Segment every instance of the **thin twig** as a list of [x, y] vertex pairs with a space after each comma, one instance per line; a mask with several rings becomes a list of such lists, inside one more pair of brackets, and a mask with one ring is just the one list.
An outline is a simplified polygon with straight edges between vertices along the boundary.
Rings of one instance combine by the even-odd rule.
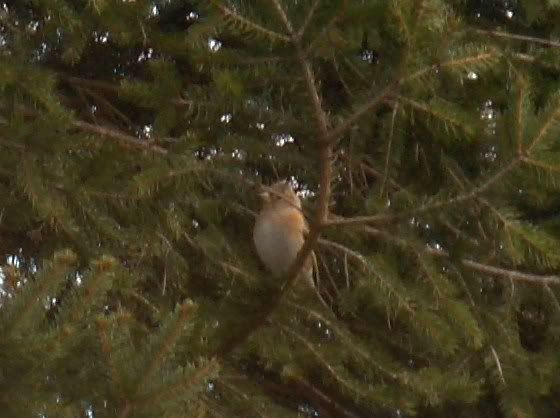
[[335, 367], [329, 363], [310, 341], [298, 333], [291, 327], [286, 326], [282, 324], [277, 324], [278, 327], [287, 334], [291, 336], [314, 357], [316, 361], [336, 383], [350, 391], [355, 393], [358, 392], [360, 396], [367, 397], [366, 392], [355, 387], [352, 386], [344, 377], [340, 376]]
[[496, 363], [499, 374], [503, 384], [507, 383], [506, 382], [504, 377], [502, 368], [501, 363], [498, 356], [496, 351], [492, 345], [491, 348], [491, 352]]
[[215, 0], [210, 0], [222, 13], [225, 16], [233, 19], [238, 21], [242, 25], [252, 28], [254, 31], [259, 32], [273, 39], [276, 39], [281, 41], [288, 42], [291, 40], [288, 36], [278, 33], [246, 18], [235, 11], [225, 6], [219, 2]]
[[385, 98], [389, 95], [398, 84], [398, 81], [387, 86], [377, 95], [365, 103], [360, 107], [350, 116], [332, 131], [327, 140], [334, 141], [341, 137], [347, 131], [360, 119], [366, 114], [370, 112], [383, 102]]
[[538, 132], [535, 136], [530, 142], [525, 152], [528, 156], [531, 152], [541, 140], [545, 137], [547, 133], [549, 133], [556, 120], [560, 117], [560, 101], [557, 99], [556, 109], [550, 113], [546, 121], [541, 127]]
[[[57, 75], [60, 79], [68, 82], [68, 83], [86, 87], [90, 89], [94, 89], [104, 91], [105, 93], [118, 94], [121, 87], [119, 84], [108, 82], [106, 81], [82, 78], [58, 72]], [[175, 98], [171, 98], [170, 101], [174, 105], [183, 107], [184, 105], [189, 107], [193, 105], [192, 101], [179, 97]]]
[[212, 358], [213, 359], [208, 360], [206, 364], [195, 371], [193, 375], [187, 376], [187, 380], [180, 379], [174, 382], [164, 384], [144, 396], [140, 397], [136, 400], [138, 406], [151, 405], [169, 398], [175, 391], [187, 388], [196, 388], [200, 385], [202, 380], [215, 373], [220, 369], [221, 365], [217, 360]]
[[486, 60], [497, 57], [498, 53], [495, 51], [483, 53], [458, 59], [452, 59], [437, 65], [430, 65], [422, 68], [411, 74], [401, 77], [390, 83], [378, 94], [374, 97], [368, 100], [363, 104], [350, 116], [331, 132], [329, 139], [334, 140], [341, 137], [345, 133], [354, 126], [357, 121], [377, 107], [390, 93], [403, 84], [414, 80], [438, 69], [445, 68], [451, 68], [459, 66], [465, 66], [469, 64]]
[[[465, 267], [471, 270], [488, 275], [493, 277], [524, 282], [528, 284], [539, 285], [560, 285], [560, 276], [556, 275], [544, 275], [534, 274], [488, 265], [466, 258], [458, 261]], [[360, 226], [360, 230], [371, 236], [382, 239], [386, 241], [394, 244], [401, 248], [408, 248], [413, 245], [402, 238], [398, 238], [387, 232], [367, 226]], [[451, 256], [447, 251], [430, 247], [426, 247], [424, 251], [427, 254], [435, 257], [451, 259]]]
[[560, 303], [558, 299], [555, 294], [549, 286], [545, 284], [544, 287], [545, 290], [550, 297], [558, 313], [560, 314]]
[[317, 311], [309, 307], [288, 300], [287, 304], [293, 308], [298, 310], [306, 315], [324, 323], [327, 327], [333, 331], [337, 338], [342, 339], [343, 344], [345, 344], [348, 350], [353, 352], [363, 359], [366, 363], [371, 365], [386, 377], [394, 381], [398, 381], [406, 385], [406, 378], [391, 370], [386, 365], [375, 360], [368, 351], [364, 349], [361, 345], [357, 343], [353, 335], [342, 326], [342, 327], [337, 324], [337, 318], [329, 319], [324, 315]]
[[334, 414], [333, 417], [359, 418], [357, 415], [350, 411], [334, 399], [319, 388], [308, 381], [301, 378], [297, 379], [293, 378], [288, 380], [289, 385], [309, 394], [314, 401], [325, 406], [330, 411]]
[[24, 150], [25, 152], [25, 146], [22, 144], [10, 141], [0, 138], [0, 145], [7, 147], [16, 149], [23, 152]]
[[[560, 277], [556, 275], [539, 275], [521, 272], [516, 270], [510, 270], [506, 269], [483, 264], [469, 259], [464, 259], [460, 261], [462, 265], [472, 270], [492, 276], [520, 281], [530, 284], [541, 285], [560, 285]], [[448, 253], [439, 255], [449, 257]]]
[[303, 246], [286, 274], [286, 279], [279, 292], [270, 303], [266, 304], [261, 312], [253, 320], [248, 322], [244, 329], [225, 342], [218, 350], [218, 355], [222, 357], [228, 354], [243, 342], [266, 322], [268, 318], [280, 304], [284, 296], [298, 277], [308, 258], [311, 254], [319, 238], [322, 229], [328, 218], [331, 189], [333, 149], [332, 144], [328, 139], [329, 133], [327, 116], [323, 108], [311, 65], [304, 54], [299, 40], [295, 37], [292, 26], [279, 0], [271, 0], [291, 37], [291, 40], [296, 52], [296, 57], [304, 74], [307, 92], [313, 107], [314, 118], [319, 130], [319, 147], [320, 174], [318, 208], [313, 224]]
[[515, 168], [522, 158], [515, 158], [505, 166], [484, 182], [470, 191], [442, 201], [437, 201], [425, 204], [415, 209], [403, 211], [399, 213], [389, 214], [383, 214], [368, 216], [357, 216], [348, 218], [340, 217], [335, 217], [329, 220], [327, 226], [338, 225], [360, 224], [371, 223], [369, 224], [385, 223], [389, 223], [430, 211], [443, 208], [443, 207], [465, 202], [474, 198], [486, 191], [514, 168]]
[[360, 263], [365, 265], [366, 263], [364, 256], [356, 251], [352, 250], [349, 248], [341, 244], [324, 238], [319, 238], [318, 243], [335, 249], [358, 261]]
[[530, 36], [524, 35], [514, 34], [506, 32], [501, 31], [489, 30], [478, 29], [474, 31], [479, 34], [486, 35], [490, 35], [496, 37], [507, 39], [523, 41], [533, 43], [544, 45], [557, 48], [560, 48], [560, 42], [547, 39]]
[[344, 265], [344, 270], [346, 282], [346, 287], [348, 291], [350, 288], [350, 282], [348, 264], [348, 254], [346, 253], [345, 252], [343, 261]]
[[313, 17], [321, 1], [322, 0], [315, 0], [314, 4], [311, 6], [302, 25], [296, 35], [298, 39], [301, 39], [304, 35], [306, 31], [307, 28], [312, 20]]
[[383, 179], [380, 188], [380, 197], [383, 197], [388, 177], [389, 173], [390, 158], [391, 156], [393, 139], [394, 135], [394, 129], [395, 121], [398, 110], [399, 104], [397, 103], [393, 106], [393, 111], [391, 117], [391, 122], [388, 142], [386, 154], [384, 172]]
[[77, 120], [72, 122], [73, 126], [82, 130], [97, 134], [101, 136], [112, 138], [125, 145], [150, 151], [163, 155], [165, 155], [169, 152], [166, 149], [146, 141], [143, 141], [135, 137], [114, 129], [99, 125], [92, 124], [84, 121]]
[[337, 9], [333, 13], [331, 19], [325, 24], [323, 26], [321, 31], [318, 31], [317, 35], [309, 43], [305, 51], [305, 56], [309, 55], [310, 51], [315, 50], [315, 46], [318, 41], [323, 39], [328, 35], [328, 31], [340, 18], [343, 14], [344, 10], [347, 6], [350, 0], [342, 0], [339, 5]]

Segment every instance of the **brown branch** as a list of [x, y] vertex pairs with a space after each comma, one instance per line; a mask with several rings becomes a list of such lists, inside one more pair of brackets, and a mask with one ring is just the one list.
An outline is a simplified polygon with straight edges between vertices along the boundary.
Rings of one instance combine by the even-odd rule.
[[186, 380], [180, 379], [174, 382], [165, 384], [155, 389], [151, 392], [137, 399], [136, 402], [139, 406], [148, 405], [152, 405], [158, 402], [161, 402], [170, 397], [170, 395], [187, 387], [195, 388], [200, 385], [201, 381], [207, 377], [217, 372], [221, 367], [219, 363], [216, 359], [211, 358], [206, 364], [195, 371], [193, 375], [188, 376]]
[[482, 35], [489, 35], [495, 37], [506, 39], [522, 41], [544, 45], [559, 48], [560, 46], [560, 42], [547, 39], [530, 36], [509, 33], [507, 32], [490, 30], [476, 29], [475, 32]]
[[[527, 273], [515, 270], [492, 266], [466, 258], [459, 261], [461, 265], [471, 270], [491, 276], [504, 279], [519, 281], [535, 285], [560, 285], [560, 276], [556, 275], [543, 275]], [[390, 233], [374, 228], [367, 226], [362, 226], [361, 230], [372, 236], [391, 242], [402, 248], [409, 247], [412, 245], [404, 240], [396, 237]], [[435, 257], [451, 259], [450, 254], [444, 250], [429, 247], [424, 250], [425, 253]]]
[[343, 14], [344, 10], [348, 5], [351, 0], [342, 0], [330, 19], [327, 23], [323, 25], [321, 31], [318, 31], [318, 34], [310, 42], [305, 50], [306, 57], [311, 51], [315, 50], [316, 43], [320, 40], [325, 38], [328, 34], [328, 30], [338, 21]]
[[[102, 136], [110, 138], [115, 140], [122, 145], [132, 148], [141, 149], [154, 152], [163, 155], [165, 155], [169, 152], [164, 148], [154, 144], [153, 142], [145, 141], [133, 136], [127, 134], [115, 129], [104, 126], [94, 124], [80, 120], [74, 120], [70, 124], [80, 130], [93, 133]], [[21, 105], [17, 110], [21, 112], [26, 116], [35, 117], [38, 115], [38, 111], [31, 110]], [[5, 106], [0, 102], [0, 109]], [[15, 144], [11, 145], [9, 146], [19, 146]]]
[[512, 160], [505, 166], [484, 182], [470, 191], [449, 199], [425, 204], [415, 209], [400, 212], [392, 214], [383, 214], [368, 216], [358, 216], [347, 218], [337, 216], [327, 222], [327, 226], [338, 225], [363, 224], [371, 224], [388, 223], [396, 221], [433, 210], [440, 209], [443, 207], [465, 202], [466, 201], [475, 198], [487, 190], [513, 169], [522, 159], [519, 157]]
[[320, 244], [337, 250], [352, 258], [365, 266], [367, 264], [365, 258], [362, 254], [347, 247], [341, 244], [321, 237], [318, 241]]
[[549, 296], [552, 302], [556, 309], [558, 314], [560, 314], [560, 303], [558, 299], [555, 294], [549, 286], [545, 284], [544, 287], [544, 288], [546, 292]]
[[422, 68], [409, 75], [402, 78], [401, 83], [409, 82], [421, 77], [431, 72], [435, 72], [437, 70], [447, 68], [451, 68], [459, 66], [464, 66], [497, 57], [500, 54], [496, 51], [492, 51], [490, 52], [485, 52], [475, 55], [457, 59], [451, 59], [440, 64], [429, 65]]
[[305, 33], [307, 28], [312, 20], [313, 17], [321, 1], [322, 0], [315, 0], [315, 1], [309, 10], [304, 21], [297, 34], [297, 38], [300, 39], [304, 36]]
[[556, 108], [548, 117], [546, 121], [541, 127], [538, 132], [535, 136], [531, 141], [525, 151], [526, 154], [529, 155], [539, 142], [545, 137], [547, 133], [549, 133], [552, 126], [555, 122], [558, 117], [560, 117], [560, 102], [557, 100]]
[[385, 162], [383, 179], [380, 188], [380, 197], [383, 197], [388, 177], [389, 173], [390, 158], [391, 156], [393, 139], [394, 137], [394, 131], [395, 121], [399, 106], [398, 102], [394, 105], [392, 113], [390, 129], [386, 155]]
[[[66, 81], [71, 84], [78, 86], [86, 87], [89, 89], [94, 89], [102, 91], [106, 93], [118, 94], [121, 87], [119, 84], [109, 82], [105, 81], [83, 78], [70, 75], [63, 73], [57, 73], [58, 77], [62, 80]], [[177, 106], [183, 107], [185, 106], [189, 107], [193, 105], [192, 101], [185, 99], [181, 97], [171, 98], [169, 102]]]
[[278, 33], [254, 22], [241, 15], [235, 11], [223, 5], [216, 0], [210, 0], [210, 2], [216, 6], [222, 13], [225, 16], [238, 21], [240, 24], [251, 28], [257, 32], [259, 32], [271, 38], [286, 42], [290, 42], [291, 38], [283, 34]]
[[332, 397], [310, 382], [301, 378], [297, 379], [293, 378], [288, 380], [288, 385], [292, 391], [296, 388], [296, 391], [307, 394], [307, 397], [311, 399], [311, 401], [321, 406], [328, 411], [332, 417], [360, 418], [357, 415], [346, 408], [338, 402]]
[[379, 104], [383, 103], [384, 99], [400, 84], [398, 80], [397, 82], [392, 83], [387, 86], [376, 96], [365, 103], [357, 110], [330, 133], [328, 140], [333, 141], [339, 138], [356, 123], [360, 119], [366, 114], [375, 109]]
[[218, 350], [218, 356], [224, 357], [242, 343], [264, 324], [281, 302], [284, 296], [298, 277], [307, 260], [316, 245], [324, 225], [328, 220], [329, 204], [331, 192], [332, 166], [333, 153], [332, 144], [329, 138], [328, 118], [323, 108], [312, 67], [304, 53], [299, 39], [295, 35], [291, 24], [284, 10], [278, 0], [271, 0], [291, 37], [292, 43], [295, 49], [297, 59], [304, 75], [308, 95], [313, 107], [314, 116], [319, 132], [319, 147], [320, 174], [318, 208], [315, 217], [305, 242], [287, 273], [285, 281], [280, 290], [271, 301], [265, 304], [261, 312], [252, 319], [244, 329], [225, 342]]
[[184, 325], [192, 314], [194, 310], [194, 304], [188, 301], [178, 308], [180, 311], [178, 317], [172, 327], [164, 337], [159, 347], [153, 354], [143, 373], [141, 378], [138, 383], [136, 390], [137, 394], [145, 387], [157, 371], [161, 369], [161, 365], [172, 351], [184, 328]]
[[25, 146], [22, 144], [6, 140], [2, 138], [0, 138], [0, 145], [7, 147], [16, 149], [23, 152], [24, 150], [25, 152]]
[[316, 347], [313, 343], [294, 330], [293, 327], [282, 324], [276, 324], [284, 333], [289, 335], [311, 354], [317, 365], [323, 369], [330, 377], [339, 387], [356, 394], [361, 397], [366, 398], [368, 397], [368, 387], [362, 389], [358, 387], [353, 387], [347, 378], [340, 375], [335, 367], [331, 364], [329, 362]]
[[[462, 265], [472, 270], [490, 275], [496, 277], [500, 277], [505, 279], [509, 279], [526, 282], [526, 283], [540, 285], [560, 285], [560, 276], [554, 275], [539, 275], [521, 272], [516, 270], [511, 270], [487, 265], [468, 259], [460, 260]], [[445, 251], [444, 254], [435, 254], [441, 256], [450, 257]]]
[[165, 155], [169, 152], [164, 148], [147, 141], [143, 141], [133, 136], [126, 134], [114, 129], [99, 125], [92, 124], [84, 121], [77, 120], [72, 122], [73, 126], [81, 130], [89, 132], [116, 140], [120, 143], [129, 147], [142, 149], [163, 155]]
[[560, 66], [556, 65], [553, 63], [545, 62], [542, 60], [532, 55], [524, 53], [513, 53], [512, 58], [516, 59], [516, 60], [528, 63], [535, 64], [536, 64], [544, 68], [550, 69], [558, 71], [560, 68]]
[[116, 94], [121, 87], [117, 84], [105, 81], [96, 80], [84, 78], [73, 76], [63, 73], [57, 73], [58, 77], [63, 80], [71, 84], [95, 89]]
[[492, 52], [484, 53], [459, 59], [452, 59], [437, 65], [432, 65], [424, 67], [411, 74], [400, 77], [396, 76], [396, 80], [387, 85], [378, 95], [368, 100], [351, 115], [330, 133], [329, 140], [335, 140], [341, 136], [347, 131], [354, 126], [357, 121], [376, 107], [394, 90], [403, 84], [423, 76], [439, 68], [449, 68], [467, 65], [470, 63], [479, 62], [494, 57], [498, 54], [492, 50]]

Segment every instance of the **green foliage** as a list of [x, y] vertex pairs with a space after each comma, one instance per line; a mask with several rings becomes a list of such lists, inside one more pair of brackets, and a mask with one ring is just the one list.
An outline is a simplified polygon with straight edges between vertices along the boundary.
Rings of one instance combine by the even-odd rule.
[[[559, 243], [560, 134], [560, 47], [560, 11], [557, 1], [325, 0], [192, 0], [36, 0], [0, 2], [0, 192], [0, 245], [5, 262], [0, 274], [0, 409], [2, 417], [261, 417], [368, 417], [373, 416], [553, 418], [560, 407], [560, 310]], [[279, 295], [280, 283], [259, 266], [250, 238], [257, 201], [254, 185], [286, 178], [298, 187], [310, 220], [319, 206], [326, 161], [320, 157], [327, 139], [333, 148], [329, 225], [324, 226], [317, 248], [319, 292], [327, 304], [320, 304], [315, 293], [298, 285]]]

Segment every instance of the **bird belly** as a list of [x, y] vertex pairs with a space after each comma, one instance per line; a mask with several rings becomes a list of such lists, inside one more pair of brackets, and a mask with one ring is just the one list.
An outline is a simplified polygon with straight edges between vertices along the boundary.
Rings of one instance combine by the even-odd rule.
[[261, 260], [267, 269], [272, 273], [277, 276], [285, 274], [295, 259], [303, 243], [303, 237], [299, 238], [289, 233], [284, 225], [272, 222], [260, 222], [255, 227], [253, 236], [257, 252]]

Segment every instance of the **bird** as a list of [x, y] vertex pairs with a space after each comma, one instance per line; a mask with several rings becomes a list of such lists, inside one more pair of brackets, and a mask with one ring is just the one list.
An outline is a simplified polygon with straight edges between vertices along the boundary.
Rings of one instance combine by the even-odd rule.
[[[278, 277], [285, 275], [295, 260], [305, 241], [305, 235], [310, 231], [302, 211], [301, 201], [289, 183], [285, 181], [280, 181], [268, 187], [261, 187], [259, 194], [262, 200], [262, 208], [256, 217], [253, 232], [254, 245], [259, 258], [264, 266], [273, 276]], [[311, 286], [315, 287], [313, 280], [313, 254], [307, 260], [300, 274]]]

